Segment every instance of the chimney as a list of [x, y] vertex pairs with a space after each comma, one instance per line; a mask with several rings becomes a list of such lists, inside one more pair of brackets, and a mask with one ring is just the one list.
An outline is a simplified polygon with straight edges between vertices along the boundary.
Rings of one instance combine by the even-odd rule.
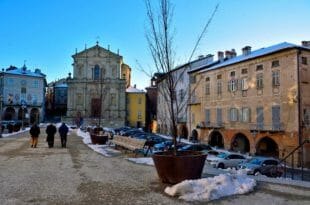
[[244, 46], [246, 47], [242, 48], [242, 54], [245, 56], [250, 54], [251, 52], [251, 47], [249, 46]]
[[237, 56], [236, 50], [234, 48], [233, 50], [232, 48], [231, 53], [232, 58]]
[[310, 49], [310, 41], [302, 41], [301, 43], [303, 47], [309, 47]]
[[204, 58], [204, 55], [200, 55], [199, 54], [198, 59], [200, 59]]
[[221, 63], [224, 59], [224, 53], [222, 51], [218, 51], [218, 59]]
[[225, 58], [229, 59], [232, 58], [232, 55], [230, 51], [226, 50], [225, 53]]

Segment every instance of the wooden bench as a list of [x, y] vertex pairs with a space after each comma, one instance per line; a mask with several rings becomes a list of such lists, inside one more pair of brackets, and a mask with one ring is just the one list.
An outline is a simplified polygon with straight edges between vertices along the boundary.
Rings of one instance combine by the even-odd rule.
[[143, 150], [145, 145], [146, 141], [145, 139], [138, 139], [124, 136], [114, 135], [112, 142], [114, 143], [116, 147], [119, 146], [121, 147], [135, 152], [136, 155], [139, 150]]

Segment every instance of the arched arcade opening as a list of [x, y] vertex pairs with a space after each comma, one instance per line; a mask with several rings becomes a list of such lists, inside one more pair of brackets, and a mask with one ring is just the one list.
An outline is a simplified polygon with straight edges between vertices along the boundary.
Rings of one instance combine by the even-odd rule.
[[220, 148], [224, 148], [224, 139], [222, 135], [219, 131], [213, 131], [209, 136], [208, 144], [211, 146]]
[[279, 156], [279, 150], [278, 145], [274, 140], [269, 137], [265, 137], [260, 140], [259, 141], [256, 146], [256, 155], [272, 157], [274, 157], [278, 158]]
[[239, 133], [237, 134], [236, 134], [231, 143], [231, 150], [234, 151], [243, 153], [250, 152], [250, 143], [248, 139], [244, 134], [240, 133]]

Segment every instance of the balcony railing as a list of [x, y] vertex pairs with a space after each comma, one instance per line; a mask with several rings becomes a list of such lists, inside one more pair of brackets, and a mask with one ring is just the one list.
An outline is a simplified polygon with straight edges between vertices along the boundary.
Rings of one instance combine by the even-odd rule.
[[196, 125], [197, 129], [210, 128], [222, 128], [224, 127], [224, 123], [222, 122], [213, 123], [207, 122], [209, 123], [205, 122], [200, 122], [197, 126]]
[[255, 124], [250, 124], [250, 130], [261, 131], [284, 131], [285, 129], [284, 123], [277, 123], [269, 124], [257, 123], [253, 123]]

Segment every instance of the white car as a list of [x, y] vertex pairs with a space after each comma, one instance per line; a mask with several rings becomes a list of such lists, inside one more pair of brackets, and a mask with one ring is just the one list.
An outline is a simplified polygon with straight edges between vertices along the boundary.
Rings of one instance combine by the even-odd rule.
[[207, 159], [208, 163], [210, 163], [213, 167], [218, 168], [225, 169], [223, 168], [233, 167], [237, 168], [240, 162], [241, 163], [246, 162], [246, 157], [240, 154], [234, 153], [225, 152], [218, 154], [218, 155], [211, 158]]

